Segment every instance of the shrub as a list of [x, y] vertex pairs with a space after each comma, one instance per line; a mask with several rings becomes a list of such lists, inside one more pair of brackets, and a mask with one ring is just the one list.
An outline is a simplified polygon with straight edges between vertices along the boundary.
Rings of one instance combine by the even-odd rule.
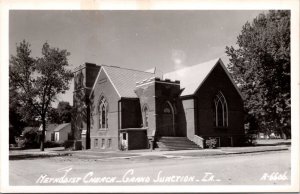
[[211, 149], [218, 147], [217, 146], [217, 139], [215, 138], [208, 137], [210, 138], [206, 140], [205, 143], [206, 147], [207, 147]]
[[21, 148], [25, 148], [26, 146], [26, 139], [25, 138], [17, 137], [16, 136], [15, 141], [17, 145], [17, 147]]
[[256, 145], [257, 141], [256, 143], [256, 135], [254, 134], [247, 134], [246, 133], [245, 138], [244, 144], [247, 146], [249, 146]]
[[51, 141], [48, 141], [44, 143], [44, 147], [46, 148], [59, 147], [63, 145], [60, 143], [55, 142]]
[[81, 150], [82, 148], [82, 143], [81, 141], [71, 140], [66, 140], [63, 144], [63, 145], [65, 149], [74, 150]]

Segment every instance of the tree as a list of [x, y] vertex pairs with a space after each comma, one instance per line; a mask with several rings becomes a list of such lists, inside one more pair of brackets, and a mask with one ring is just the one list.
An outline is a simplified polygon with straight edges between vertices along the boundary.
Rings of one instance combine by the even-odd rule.
[[226, 47], [226, 54], [230, 57], [229, 70], [232, 76], [240, 88], [245, 98], [245, 107], [249, 114], [258, 121], [258, 126], [259, 130], [264, 131], [276, 130], [285, 136], [290, 134], [290, 118], [291, 114], [290, 105], [290, 20], [290, 11], [269, 11], [268, 13], [262, 14], [255, 18], [251, 24], [248, 21], [243, 27], [241, 33], [237, 38], [237, 47]]
[[48, 112], [47, 117], [47, 122], [52, 123], [58, 123], [59, 125], [60, 121], [59, 114], [56, 108], [51, 107]]
[[30, 44], [24, 40], [17, 45], [17, 51], [16, 56], [10, 56], [10, 65], [9, 74], [11, 87], [15, 87], [18, 94], [18, 98], [20, 105], [19, 110], [24, 120], [26, 120], [34, 117], [39, 119], [43, 127], [41, 137], [41, 142], [40, 147], [41, 151], [44, 151], [44, 144], [46, 125], [46, 118], [52, 102], [55, 100], [56, 95], [64, 92], [69, 89], [69, 82], [72, 77], [72, 72], [65, 68], [69, 66], [67, 57], [71, 54], [65, 50], [61, 50], [57, 48], [51, 48], [48, 43], [44, 43], [42, 50], [42, 57], [34, 59], [31, 55]]
[[57, 107], [57, 111], [59, 115], [60, 123], [67, 122], [67, 123], [71, 122], [72, 114], [72, 106], [70, 106], [69, 102], [66, 102], [63, 101], [59, 102], [59, 103]]
[[48, 121], [50, 121], [52, 123], [56, 123], [60, 124], [64, 122], [69, 123], [71, 122], [72, 114], [72, 107], [69, 103], [69, 102], [60, 101], [57, 107], [58, 108], [51, 108], [48, 113]]

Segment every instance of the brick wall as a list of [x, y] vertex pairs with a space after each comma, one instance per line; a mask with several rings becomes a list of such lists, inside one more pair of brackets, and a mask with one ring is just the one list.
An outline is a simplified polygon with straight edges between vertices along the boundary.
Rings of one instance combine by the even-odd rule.
[[[101, 71], [99, 77], [98, 81], [95, 86], [94, 92], [91, 96], [91, 126], [90, 130], [91, 144], [91, 149], [110, 149], [114, 150], [118, 149], [118, 139], [119, 141], [118, 132], [119, 123], [118, 120], [118, 115], [120, 114], [118, 111], [118, 102], [120, 99], [115, 89], [104, 71]], [[108, 103], [108, 129], [100, 129], [99, 122], [99, 117], [100, 115], [98, 110], [99, 106], [99, 101], [101, 96], [104, 96]]]
[[121, 117], [122, 119], [121, 128], [137, 128], [142, 127], [142, 121], [141, 108], [140, 103], [138, 98], [122, 98], [121, 101], [122, 116]]
[[186, 122], [186, 135], [189, 139], [193, 139], [193, 137], [195, 134], [195, 114], [194, 99], [184, 99], [183, 101], [182, 99], [182, 104]]
[[[215, 136], [221, 138], [221, 143], [223, 147], [226, 143], [227, 146], [228, 138], [233, 138], [233, 143], [238, 145], [244, 134], [244, 118], [243, 101], [223, 69], [220, 65], [217, 65], [210, 75], [205, 81], [201, 87], [196, 93], [195, 98], [195, 105], [197, 109], [195, 116], [196, 120], [196, 134], [203, 137]], [[227, 102], [228, 110], [228, 127], [215, 127], [214, 112], [215, 107], [214, 102], [215, 97], [220, 90], [223, 94]], [[189, 118], [186, 119], [189, 120]]]
[[138, 85], [135, 91], [139, 99], [140, 105], [141, 109], [142, 108], [145, 106], [149, 107], [148, 108], [148, 125], [147, 136], [151, 137], [152, 136], [155, 134], [156, 128], [156, 109], [155, 102], [156, 104], [155, 91], [155, 86], [154, 82], [151, 83], [139, 86]]

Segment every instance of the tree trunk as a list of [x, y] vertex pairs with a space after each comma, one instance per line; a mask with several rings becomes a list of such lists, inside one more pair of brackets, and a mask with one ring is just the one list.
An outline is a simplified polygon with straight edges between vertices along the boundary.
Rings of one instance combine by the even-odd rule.
[[46, 124], [45, 117], [43, 117], [42, 120], [42, 131], [41, 138], [40, 147], [40, 151], [44, 151], [44, 142], [45, 138]]

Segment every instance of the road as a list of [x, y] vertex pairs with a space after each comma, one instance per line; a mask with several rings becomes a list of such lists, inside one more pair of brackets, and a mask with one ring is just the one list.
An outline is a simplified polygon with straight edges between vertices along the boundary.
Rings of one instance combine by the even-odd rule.
[[168, 185], [170, 184], [179, 185], [257, 185], [290, 184], [290, 174], [291, 170], [290, 161], [290, 151], [280, 151], [278, 152], [268, 152], [252, 154], [242, 154], [226, 156], [200, 157], [175, 157], [163, 158], [147, 157], [141, 158], [101, 160], [93, 159], [79, 159], [73, 156], [69, 156], [45, 158], [18, 160], [13, 160], [9, 161], [10, 179], [10, 185], [108, 185]]

